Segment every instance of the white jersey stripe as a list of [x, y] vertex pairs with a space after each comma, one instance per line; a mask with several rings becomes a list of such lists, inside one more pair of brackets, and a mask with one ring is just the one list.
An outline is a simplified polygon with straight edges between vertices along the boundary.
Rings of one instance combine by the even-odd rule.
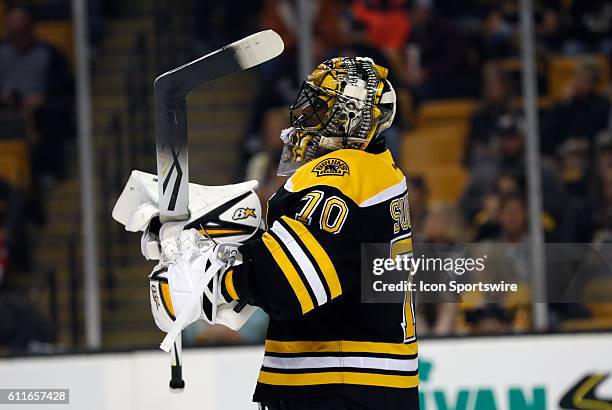
[[317, 272], [309, 259], [298, 243], [288, 231], [277, 221], [275, 221], [271, 229], [285, 245], [293, 257], [297, 262], [308, 282], [315, 296], [319, 306], [325, 304], [328, 300], [323, 284]]
[[399, 371], [416, 371], [418, 368], [418, 359], [399, 359], [351, 356], [343, 357], [324, 356], [320, 357], [286, 357], [264, 356], [263, 364], [265, 367], [281, 369], [340, 368], [356, 368], [386, 370]]
[[404, 177], [400, 182], [386, 189], [367, 199], [359, 204], [360, 207], [365, 207], [381, 203], [401, 194], [407, 190], [406, 178]]

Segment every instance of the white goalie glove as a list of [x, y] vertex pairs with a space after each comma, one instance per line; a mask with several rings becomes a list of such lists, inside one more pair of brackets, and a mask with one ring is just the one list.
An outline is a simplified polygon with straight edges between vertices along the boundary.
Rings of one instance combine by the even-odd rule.
[[[236, 302], [223, 296], [221, 282], [224, 273], [236, 263], [240, 263], [239, 243], [227, 243], [215, 244], [193, 229], [181, 232], [179, 236], [162, 241], [160, 262], [150, 276], [150, 301], [155, 322], [160, 329], [168, 334], [167, 340], [172, 340], [182, 330], [191, 324], [201, 319], [211, 324], [222, 324], [234, 330], [238, 330], [256, 309], [252, 306], [246, 306], [247, 314], [238, 316], [233, 310]], [[173, 223], [163, 225], [170, 227]]]
[[[179, 327], [179, 331], [200, 318], [210, 323], [221, 324], [233, 330], [239, 330], [257, 308], [248, 305], [239, 312], [234, 311], [237, 301], [228, 302], [217, 294], [218, 284], [217, 278], [223, 273], [222, 269], [229, 261], [221, 250], [236, 249], [238, 245], [252, 237], [262, 225], [261, 205], [254, 191], [257, 187], [256, 180], [233, 185], [217, 186], [190, 185], [190, 204], [191, 218], [187, 221], [167, 223], [160, 227], [159, 221], [157, 176], [139, 171], [133, 171], [113, 210], [113, 218], [125, 226], [126, 231], [143, 232], [141, 240], [141, 251], [146, 260], [160, 260], [150, 276], [150, 292], [151, 307], [157, 326], [167, 333]], [[190, 289], [195, 289], [198, 278], [202, 278], [202, 272], [216, 280], [205, 283], [199, 295], [194, 296], [194, 306], [188, 303]], [[212, 267], [218, 267], [218, 272], [208, 271]], [[220, 243], [217, 252], [213, 252], [216, 243]], [[197, 231], [206, 233], [206, 238]], [[209, 261], [208, 269], [204, 269]]]
[[[200, 239], [199, 233], [195, 230], [188, 230], [180, 233], [179, 237], [173, 237], [164, 241], [161, 247], [159, 264], [155, 266], [150, 276], [150, 296], [151, 308], [156, 325], [163, 331], [167, 333], [171, 329], [178, 314], [184, 311], [186, 299], [190, 296], [193, 286], [193, 282], [197, 275], [204, 273], [204, 266], [200, 269], [194, 265], [193, 269], [185, 268], [191, 266], [196, 258], [211, 253], [214, 243]], [[185, 326], [189, 325], [200, 318], [200, 310], [198, 306], [193, 306]]]

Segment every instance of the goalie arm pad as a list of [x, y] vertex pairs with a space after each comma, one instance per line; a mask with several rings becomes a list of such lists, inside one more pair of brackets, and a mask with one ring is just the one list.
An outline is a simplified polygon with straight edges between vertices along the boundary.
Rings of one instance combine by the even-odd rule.
[[235, 267], [226, 276], [223, 285], [228, 295], [234, 295], [250, 304], [262, 307], [272, 318], [281, 320], [295, 318], [306, 314], [353, 290], [358, 289], [360, 266], [360, 252], [358, 212], [353, 208], [354, 221], [350, 220], [350, 211], [341, 230], [333, 234], [320, 227], [316, 214], [310, 219], [317, 222], [308, 225], [287, 216], [280, 217], [260, 239], [251, 241], [239, 248], [243, 258], [243, 264]]

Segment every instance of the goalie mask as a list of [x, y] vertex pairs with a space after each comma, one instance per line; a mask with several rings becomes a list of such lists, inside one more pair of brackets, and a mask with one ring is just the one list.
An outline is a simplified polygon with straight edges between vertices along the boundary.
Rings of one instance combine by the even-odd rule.
[[302, 85], [295, 102], [290, 108], [291, 128], [284, 130], [281, 135], [284, 145], [278, 169], [278, 175], [289, 176], [307, 162], [331, 151], [346, 148], [365, 150], [371, 142], [380, 137], [381, 132], [391, 126], [396, 111], [396, 97], [394, 89], [387, 79], [388, 70], [374, 63], [372, 59], [361, 57], [338, 57], [324, 62], [318, 66]]

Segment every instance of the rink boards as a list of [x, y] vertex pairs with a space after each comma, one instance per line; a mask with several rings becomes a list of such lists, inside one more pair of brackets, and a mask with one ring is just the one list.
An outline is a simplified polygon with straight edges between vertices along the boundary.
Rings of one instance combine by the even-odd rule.
[[[588, 401], [612, 399], [612, 333], [594, 334], [464, 338], [424, 340], [420, 343], [421, 397], [423, 410], [461, 409], [488, 410], [500, 409], [525, 410], [568, 408], [567, 403], [594, 404]], [[170, 409], [227, 410], [256, 408], [250, 402], [263, 351], [262, 347], [186, 349], [184, 371], [187, 388], [181, 395], [171, 394], [168, 389], [168, 359], [162, 351], [145, 351], [31, 358], [0, 359], [0, 388], [70, 389], [70, 405], [35, 406], [39, 409], [74, 409], [107, 410], [114, 409], [143, 410]], [[2, 409], [23, 409], [29, 407], [2, 405]]]

